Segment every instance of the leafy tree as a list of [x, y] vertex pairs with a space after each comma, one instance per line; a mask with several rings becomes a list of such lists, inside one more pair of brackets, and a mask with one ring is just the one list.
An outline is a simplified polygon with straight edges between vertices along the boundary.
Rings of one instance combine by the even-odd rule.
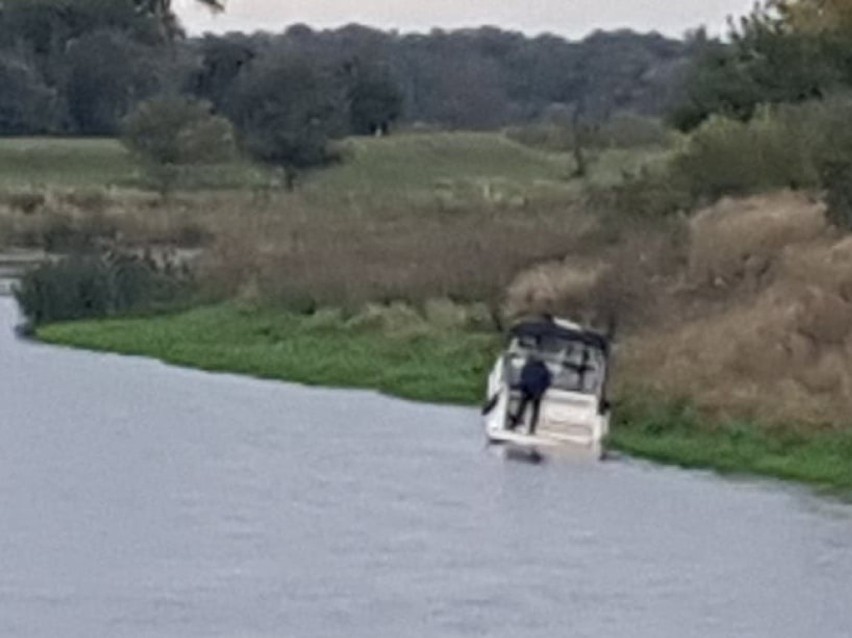
[[139, 102], [155, 94], [161, 85], [159, 74], [158, 55], [129, 39], [123, 32], [109, 31], [100, 31], [85, 35], [71, 43], [64, 58], [65, 74], [64, 91], [72, 128], [76, 132], [88, 135], [115, 134], [122, 118]]
[[427, 115], [425, 119], [456, 129], [489, 129], [498, 127], [509, 121], [507, 92], [499, 67], [493, 60], [477, 55], [466, 57], [462, 56], [451, 61], [449, 56], [441, 58], [439, 63], [428, 70], [428, 92], [420, 98]]
[[[88, 32], [103, 29], [113, 29], [128, 32], [134, 39], [151, 44], [174, 38], [182, 33], [178, 19], [173, 10], [172, 0], [5, 0], [0, 6], [0, 43], [27, 42], [39, 55], [60, 54], [67, 43]], [[196, 0], [214, 11], [224, 10], [224, 4], [219, 0]]]
[[141, 104], [124, 122], [122, 142], [134, 153], [147, 162], [158, 165], [209, 164], [227, 162], [237, 154], [234, 131], [229, 121], [222, 117], [213, 115], [208, 104], [197, 102], [184, 97], [161, 97]]
[[21, 58], [10, 54], [0, 54], [0, 132], [9, 135], [27, 135], [51, 132], [56, 124], [56, 91], [47, 86], [37, 70]]
[[[132, 0], [138, 13], [154, 18], [159, 25], [161, 34], [167, 39], [172, 40], [183, 34], [179, 21], [173, 10], [173, 4], [172, 0]], [[195, 0], [200, 4], [205, 6], [213, 11], [220, 11], [224, 10], [224, 3], [220, 0]]]
[[[199, 40], [182, 37], [172, 0], [3, 0], [0, 4], [0, 52], [11, 51], [29, 65], [56, 96], [56, 103], [73, 111], [58, 119], [63, 133], [110, 132], [116, 118], [155, 93], [183, 90], [212, 103], [218, 112], [236, 113], [238, 97], [261, 58], [282, 57], [300, 59], [322, 76], [326, 102], [333, 104], [341, 131], [364, 133], [394, 120], [431, 123], [441, 127], [482, 129], [537, 119], [555, 104], [575, 106], [582, 95], [591, 117], [626, 112], [655, 115], [667, 104], [676, 76], [696, 49], [692, 43], [626, 32], [598, 34], [576, 43], [553, 36], [534, 38], [490, 28], [402, 36], [358, 26], [318, 32], [299, 25], [281, 34], [209, 36]], [[204, 0], [212, 9], [222, 9], [221, 2]], [[581, 80], [584, 69], [591, 80], [587, 84]], [[103, 90], [103, 97], [94, 96], [96, 87]], [[361, 61], [353, 72], [351, 60]]]
[[87, 33], [107, 29], [125, 32], [133, 39], [151, 44], [157, 41], [158, 27], [154, 17], [138, 10], [133, 0], [5, 0], [0, 7], [0, 43], [10, 46], [24, 46], [40, 56], [61, 56], [69, 43]]
[[709, 46], [693, 67], [685, 86], [685, 97], [673, 113], [673, 122], [682, 129], [692, 129], [713, 114], [721, 114], [744, 120], [749, 119], [760, 105], [799, 102], [822, 97], [852, 83], [852, 24], [849, 0], [801, 0], [790, 2], [770, 0], [732, 27], [732, 47]]
[[270, 54], [254, 63], [239, 79], [230, 113], [241, 135], [246, 148], [256, 159], [284, 168], [291, 187], [298, 171], [326, 163], [333, 158], [328, 146], [329, 140], [344, 134], [343, 117], [343, 102], [336, 83], [329, 73], [306, 60], [278, 54]]
[[200, 61], [189, 78], [189, 90], [198, 97], [211, 103], [218, 109], [225, 109], [232, 96], [235, 83], [240, 74], [257, 55], [256, 47], [249, 37], [233, 34], [226, 37], [207, 35], [195, 44]]
[[366, 135], [388, 132], [390, 125], [402, 115], [403, 97], [399, 88], [386, 68], [355, 63], [349, 69], [350, 79], [348, 92], [351, 130], [353, 134]]

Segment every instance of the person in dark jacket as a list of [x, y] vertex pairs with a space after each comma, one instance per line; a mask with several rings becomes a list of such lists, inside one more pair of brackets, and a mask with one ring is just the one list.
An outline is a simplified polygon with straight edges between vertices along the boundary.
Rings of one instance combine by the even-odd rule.
[[541, 403], [552, 382], [552, 376], [545, 362], [540, 357], [532, 357], [526, 363], [521, 372], [521, 378], [518, 387], [521, 393], [521, 400], [516, 415], [512, 417], [509, 429], [514, 431], [522, 421], [528, 408], [532, 405], [532, 416], [529, 428], [529, 434], [534, 435], [538, 425]]

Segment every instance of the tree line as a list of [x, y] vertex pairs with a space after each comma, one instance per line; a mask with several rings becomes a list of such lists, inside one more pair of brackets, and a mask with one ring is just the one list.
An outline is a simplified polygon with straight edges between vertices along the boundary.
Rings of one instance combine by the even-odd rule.
[[186, 38], [168, 0], [5, 0], [0, 6], [0, 135], [50, 134], [104, 136], [118, 133], [125, 118], [141, 103], [158, 96], [180, 96], [208, 103], [213, 112], [232, 121], [246, 146], [261, 159], [309, 164], [322, 161], [323, 140], [349, 134], [375, 134], [399, 125], [462, 129], [488, 129], [536, 120], [559, 108], [583, 113], [586, 118], [603, 120], [617, 113], [661, 114], [676, 100], [678, 78], [705, 43], [700, 37], [683, 41], [625, 31], [594, 34], [576, 43], [553, 36], [530, 37], [493, 28], [404, 35], [354, 25], [334, 30], [317, 31], [300, 24], [280, 33], [233, 34]]

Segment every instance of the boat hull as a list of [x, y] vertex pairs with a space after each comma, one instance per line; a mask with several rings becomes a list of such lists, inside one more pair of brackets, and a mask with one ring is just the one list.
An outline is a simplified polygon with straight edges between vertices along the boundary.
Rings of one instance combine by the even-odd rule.
[[601, 460], [604, 456], [603, 437], [585, 436], [587, 437], [566, 435], [549, 432], [538, 433], [534, 435], [503, 429], [485, 429], [489, 445], [515, 450], [519, 450], [546, 456], [579, 457], [596, 460]]

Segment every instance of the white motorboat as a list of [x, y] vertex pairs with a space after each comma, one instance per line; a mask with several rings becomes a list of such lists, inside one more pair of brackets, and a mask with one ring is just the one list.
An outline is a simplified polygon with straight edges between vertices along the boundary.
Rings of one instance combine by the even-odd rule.
[[[486, 434], [490, 443], [542, 454], [580, 452], [602, 459], [610, 425], [610, 406], [607, 396], [610, 355], [610, 340], [600, 333], [563, 319], [546, 317], [519, 322], [511, 330], [506, 348], [497, 361], [489, 378], [487, 400], [483, 411]], [[526, 410], [517, 427], [511, 427], [521, 402], [520, 380], [523, 369], [531, 359], [544, 362], [549, 370], [552, 381], [541, 402], [537, 427], [531, 432], [531, 410]]]

